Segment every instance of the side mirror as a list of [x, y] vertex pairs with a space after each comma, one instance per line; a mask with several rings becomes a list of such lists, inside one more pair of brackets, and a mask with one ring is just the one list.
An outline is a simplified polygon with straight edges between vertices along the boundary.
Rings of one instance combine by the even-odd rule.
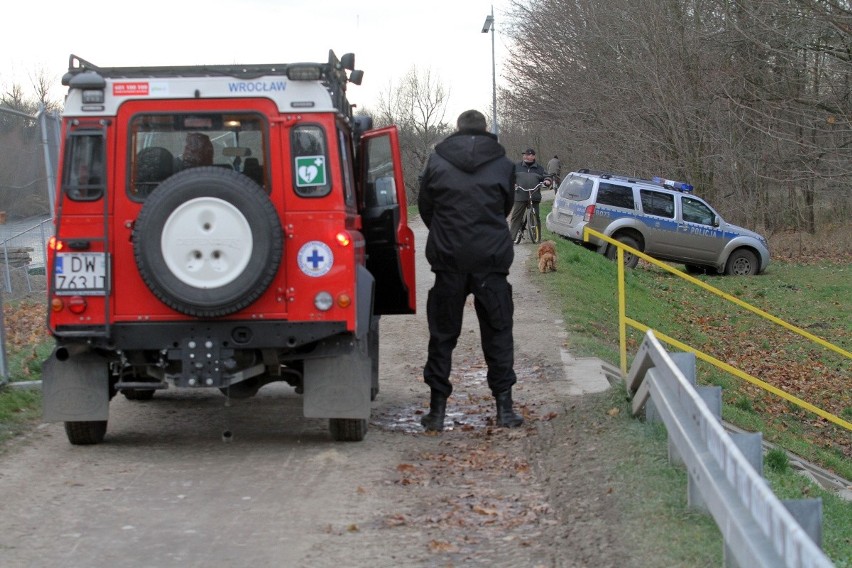
[[720, 216], [716, 215], [715, 214], [713, 221], [713, 226], [715, 227], [719, 227], [721, 224], [721, 220]]
[[351, 71], [354, 70], [354, 65], [355, 57], [354, 53], [346, 53], [341, 57], [340, 62], [343, 68]]

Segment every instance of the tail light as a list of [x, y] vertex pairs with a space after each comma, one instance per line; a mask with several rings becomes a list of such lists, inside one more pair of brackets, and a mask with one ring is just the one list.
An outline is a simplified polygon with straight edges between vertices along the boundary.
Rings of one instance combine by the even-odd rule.
[[352, 240], [351, 235], [346, 231], [340, 231], [335, 235], [336, 240], [340, 245], [345, 247], [350, 245]]
[[61, 251], [65, 248], [64, 242], [54, 236], [51, 236], [48, 241], [48, 248], [56, 252]]
[[594, 214], [595, 210], [595, 205], [590, 205], [586, 207], [584, 215], [584, 220], [585, 222], [589, 222], [592, 218]]
[[88, 304], [84, 296], [71, 296], [69, 297], [54, 297], [51, 301], [51, 309], [55, 312], [59, 312], [67, 308], [72, 313], [78, 315], [86, 311]]

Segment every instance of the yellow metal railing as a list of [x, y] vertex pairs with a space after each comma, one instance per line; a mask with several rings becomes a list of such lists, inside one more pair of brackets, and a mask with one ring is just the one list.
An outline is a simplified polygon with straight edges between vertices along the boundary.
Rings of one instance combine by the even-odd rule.
[[[584, 230], [584, 240], [588, 243], [590, 235], [617, 247], [619, 338], [620, 346], [620, 365], [623, 378], [627, 376], [627, 360], [626, 333], [628, 325], [644, 333], [651, 328], [626, 316], [626, 297], [623, 254], [625, 250], [661, 268], [674, 275], [706, 290], [755, 314], [814, 342], [847, 358], [852, 359], [852, 353], [826, 341], [806, 331], [780, 319], [708, 284], [601, 233], [587, 227]], [[666, 335], [655, 329], [654, 333], [660, 339], [681, 350], [694, 353], [696, 357], [786, 400], [848, 430], [852, 430], [852, 423], [815, 406], [724, 362]]]

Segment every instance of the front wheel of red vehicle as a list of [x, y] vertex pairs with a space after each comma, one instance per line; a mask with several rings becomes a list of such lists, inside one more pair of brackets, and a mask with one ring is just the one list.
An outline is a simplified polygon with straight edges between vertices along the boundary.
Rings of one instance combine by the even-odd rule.
[[133, 240], [136, 263], [142, 279], [157, 298], [176, 311], [195, 317], [220, 317], [244, 309], [260, 297], [272, 281], [280, 265], [283, 248], [283, 233], [277, 213], [264, 190], [250, 179], [234, 171], [215, 167], [199, 167], [169, 177], [147, 198], [134, 225]]

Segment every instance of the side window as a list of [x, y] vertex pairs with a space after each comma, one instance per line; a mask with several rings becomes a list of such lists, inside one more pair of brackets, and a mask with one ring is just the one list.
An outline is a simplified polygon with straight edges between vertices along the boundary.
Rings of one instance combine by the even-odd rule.
[[600, 182], [598, 190], [597, 205], [606, 205], [630, 209], [635, 209], [635, 205], [632, 187]]
[[689, 222], [712, 226], [715, 216], [712, 210], [704, 203], [695, 199], [685, 197], [681, 197], [682, 209], [682, 216], [684, 221]]
[[290, 140], [295, 192], [299, 195], [305, 197], [321, 197], [329, 194], [331, 190], [331, 183], [327, 157], [327, 146], [324, 132], [321, 127], [313, 125], [300, 125], [291, 129]]
[[70, 134], [64, 164], [63, 187], [65, 193], [70, 199], [80, 201], [91, 201], [99, 199], [103, 196], [105, 185], [105, 150], [104, 135], [102, 131], [76, 131]]
[[368, 150], [369, 162], [367, 166], [366, 178], [365, 205], [369, 207], [377, 207], [393, 205], [397, 203], [397, 196], [394, 175], [393, 158], [391, 152], [390, 140], [386, 135], [368, 140]]
[[643, 189], [639, 191], [642, 204], [642, 208], [645, 214], [669, 218], [674, 218], [674, 197], [672, 194]]

